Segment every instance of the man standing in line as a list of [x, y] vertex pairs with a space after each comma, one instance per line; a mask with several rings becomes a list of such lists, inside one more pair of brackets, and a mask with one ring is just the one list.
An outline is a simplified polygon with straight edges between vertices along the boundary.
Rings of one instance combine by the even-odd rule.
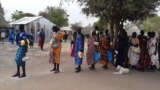
[[41, 29], [41, 32], [39, 34], [39, 45], [41, 49], [42, 51], [43, 49], [43, 48], [45, 40], [45, 34], [43, 29]]
[[81, 32], [81, 28], [78, 28], [77, 33], [76, 41], [75, 54], [75, 63], [77, 66], [75, 69], [77, 70], [75, 72], [77, 73], [81, 71], [81, 67], [83, 58], [84, 46], [84, 36]]

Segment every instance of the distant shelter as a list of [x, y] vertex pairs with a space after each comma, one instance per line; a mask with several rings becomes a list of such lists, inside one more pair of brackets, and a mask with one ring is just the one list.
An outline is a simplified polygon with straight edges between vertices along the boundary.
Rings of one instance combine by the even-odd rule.
[[49, 41], [51, 39], [52, 33], [52, 27], [56, 25], [55, 24], [41, 16], [36, 16], [38, 17], [24, 17], [20, 19], [10, 23], [11, 27], [12, 27], [16, 30], [20, 29], [19, 28], [19, 25], [23, 24], [24, 26], [25, 24], [25, 30], [27, 34], [30, 34], [31, 32], [31, 28], [33, 31], [32, 30], [33, 33], [36, 40], [38, 36], [38, 31], [42, 30], [40, 29], [44, 29], [44, 30], [46, 37], [46, 41]]

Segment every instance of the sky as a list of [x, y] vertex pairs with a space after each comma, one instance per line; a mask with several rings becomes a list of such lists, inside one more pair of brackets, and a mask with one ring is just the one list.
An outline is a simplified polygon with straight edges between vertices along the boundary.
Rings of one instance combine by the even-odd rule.
[[[38, 15], [39, 11], [44, 11], [47, 6], [53, 6], [58, 7], [60, 2], [60, 0], [0, 0], [0, 1], [1, 2], [3, 9], [4, 7], [5, 15], [6, 20], [11, 21], [11, 14], [16, 10], [20, 10], [26, 13], [32, 13], [36, 15]], [[62, 8], [66, 10], [66, 11], [69, 16], [69, 23], [71, 24], [79, 22], [81, 22], [82, 26], [86, 26], [90, 24], [92, 24], [99, 19], [95, 18], [96, 17], [88, 17], [82, 13], [81, 8], [78, 4], [79, 3], [73, 2], [71, 3], [63, 3]]]

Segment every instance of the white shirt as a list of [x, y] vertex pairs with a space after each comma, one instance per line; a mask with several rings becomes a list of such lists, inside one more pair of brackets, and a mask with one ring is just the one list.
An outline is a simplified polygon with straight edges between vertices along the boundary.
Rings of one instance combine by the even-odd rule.
[[5, 32], [1, 32], [1, 38], [5, 38]]

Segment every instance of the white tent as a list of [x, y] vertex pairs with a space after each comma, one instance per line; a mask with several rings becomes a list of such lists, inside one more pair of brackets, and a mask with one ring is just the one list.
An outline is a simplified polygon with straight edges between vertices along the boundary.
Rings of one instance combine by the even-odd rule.
[[33, 29], [35, 38], [37, 39], [38, 33], [39, 30], [44, 29], [45, 34], [47, 42], [48, 41], [49, 41], [52, 35], [52, 27], [56, 25], [55, 24], [41, 16], [36, 16], [38, 17], [25, 17], [10, 23], [10, 25], [16, 29], [17, 31], [19, 29], [19, 25], [21, 24], [25, 25], [25, 30], [27, 34], [30, 34], [31, 33], [31, 29]]
[[24, 24], [24, 25], [29, 23], [40, 18], [43, 18], [40, 16], [36, 17], [25, 17], [10, 23], [12, 25], [17, 25]]
[[127, 31], [128, 36], [132, 36], [132, 33], [135, 32], [136, 32], [138, 36], [140, 33], [140, 29], [135, 25], [133, 26], [128, 30]]
[[65, 31], [71, 31], [73, 30], [69, 27], [61, 27], [60, 30]]

